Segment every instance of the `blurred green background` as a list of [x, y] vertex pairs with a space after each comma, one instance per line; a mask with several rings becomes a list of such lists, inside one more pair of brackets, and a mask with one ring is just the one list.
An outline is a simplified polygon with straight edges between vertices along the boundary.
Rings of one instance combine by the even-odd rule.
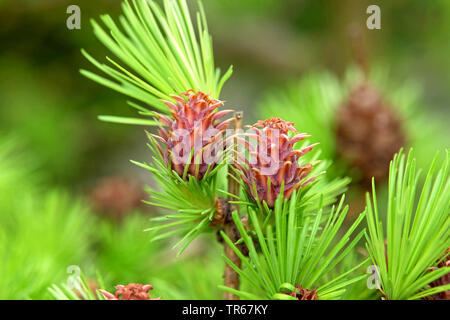
[[[130, 159], [145, 161], [150, 159], [143, 128], [105, 123], [96, 120], [99, 114], [134, 116], [124, 96], [81, 77], [79, 68], [94, 70], [79, 52], [84, 47], [97, 58], [109, 54], [93, 36], [89, 20], [106, 12], [118, 18], [121, 0], [14, 0], [0, 0], [0, 144], [6, 151], [0, 150], [0, 189], [5, 191], [0, 201], [0, 255], [9, 261], [11, 274], [21, 269], [21, 278], [0, 281], [0, 298], [45, 298], [47, 285], [65, 280], [67, 265], [76, 264], [90, 272], [99, 268], [110, 284], [125, 282], [146, 282], [151, 277], [155, 283], [168, 287], [172, 298], [184, 298], [188, 289], [192, 291], [188, 298], [220, 298], [216, 284], [220, 283], [223, 265], [213, 237], [200, 242], [179, 264], [173, 264], [174, 252], [162, 249], [166, 244], [149, 243], [149, 235], [141, 232], [147, 225], [147, 217], [156, 211], [137, 205], [133, 196], [125, 203], [113, 203], [111, 208], [104, 205], [110, 200], [132, 192], [139, 201], [139, 185], [152, 182], [147, 174], [130, 163]], [[361, 31], [370, 65], [385, 65], [397, 79], [413, 79], [423, 88], [422, 111], [448, 123], [450, 119], [450, 0], [423, 1], [419, 0], [378, 1], [373, 0], [205, 0], [206, 14], [213, 39], [216, 62], [222, 69], [234, 64], [234, 74], [225, 86], [222, 95], [229, 107], [245, 111], [247, 125], [262, 117], [258, 106], [267, 91], [298, 79], [314, 70], [327, 70], [342, 78], [349, 66], [355, 63], [350, 29], [356, 28]], [[366, 9], [369, 4], [378, 4], [381, 9], [381, 30], [368, 30], [365, 26], [367, 16]], [[81, 7], [81, 30], [68, 30], [66, 26], [66, 8], [73, 3]], [[210, 263], [211, 277], [204, 277], [195, 270], [206, 263]], [[27, 276], [34, 278], [46, 270], [48, 279], [44, 277], [31, 289]], [[24, 252], [35, 251], [40, 267]], [[193, 271], [188, 278], [182, 271], [182, 266]], [[26, 247], [28, 241], [37, 241], [34, 248]], [[72, 231], [62, 235], [65, 226]], [[54, 238], [40, 239], [52, 233]], [[60, 242], [67, 237], [68, 245]]]

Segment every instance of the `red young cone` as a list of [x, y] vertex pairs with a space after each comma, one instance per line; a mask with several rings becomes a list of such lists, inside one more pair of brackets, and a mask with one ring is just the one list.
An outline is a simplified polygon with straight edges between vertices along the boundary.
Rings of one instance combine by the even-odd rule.
[[291, 293], [291, 295], [299, 300], [318, 300], [318, 297], [316, 289], [310, 290], [304, 288], [300, 285], [296, 285], [298, 286], [295, 286], [295, 290]]
[[[301, 165], [298, 162], [302, 156], [313, 149], [314, 144], [295, 151], [293, 147], [295, 143], [304, 139], [309, 136], [303, 133], [299, 134], [291, 122], [285, 121], [279, 118], [273, 118], [262, 121], [259, 121], [254, 125], [250, 127], [254, 134], [249, 134], [250, 138], [256, 141], [256, 147], [242, 139], [238, 140], [243, 144], [250, 154], [250, 159], [246, 159], [238, 152], [239, 163], [236, 164], [241, 171], [242, 178], [248, 186], [252, 197], [256, 200], [266, 202], [269, 208], [273, 208], [276, 199], [281, 192], [283, 186], [284, 199], [289, 199], [293, 192], [314, 179], [304, 180], [311, 171], [313, 167], [312, 163]], [[295, 135], [291, 137], [288, 136], [289, 132], [294, 132]]]
[[152, 285], [148, 284], [144, 285], [136, 283], [131, 283], [125, 286], [123, 285], [117, 285], [115, 294], [113, 294], [104, 290], [99, 290], [107, 300], [160, 300], [160, 298], [151, 298], [148, 292], [153, 289]]
[[230, 123], [233, 119], [222, 121], [219, 120], [233, 110], [216, 111], [218, 107], [223, 105], [223, 101], [212, 99], [205, 93], [190, 90], [178, 96], [171, 95], [176, 100], [176, 104], [168, 101], [164, 101], [170, 110], [172, 117], [156, 114], [161, 124], [167, 126], [167, 130], [162, 127], [159, 130], [159, 136], [152, 135], [165, 145], [165, 151], [159, 150], [165, 159], [167, 164], [182, 177], [187, 163], [188, 165], [187, 174], [200, 179], [204, 176], [210, 165], [212, 170], [219, 160], [219, 157], [223, 149], [222, 140], [222, 135]]

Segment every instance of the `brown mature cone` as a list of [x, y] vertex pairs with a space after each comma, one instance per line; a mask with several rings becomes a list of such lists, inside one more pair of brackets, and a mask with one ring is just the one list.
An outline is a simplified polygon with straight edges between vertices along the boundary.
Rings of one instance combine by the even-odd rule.
[[107, 300], [159, 300], [162, 298], [151, 298], [148, 292], [153, 289], [152, 285], [148, 284], [144, 285], [136, 283], [131, 283], [125, 286], [123, 285], [117, 285], [115, 294], [113, 294], [104, 290], [99, 290]]
[[95, 211], [100, 214], [107, 215], [116, 219], [120, 219], [128, 212], [142, 206], [142, 200], [146, 198], [146, 194], [139, 183], [127, 177], [121, 176], [103, 178], [91, 191], [89, 197]]
[[338, 109], [337, 120], [337, 147], [339, 155], [344, 159], [349, 162], [351, 166], [359, 169], [362, 174], [362, 183], [370, 183], [373, 176], [378, 182], [388, 178], [389, 164], [395, 153], [405, 144], [405, 139], [400, 120], [391, 108], [383, 101], [382, 97], [378, 91], [367, 83], [363, 83], [357, 87], [351, 92], [347, 102]]
[[[450, 284], [450, 273], [448, 273], [436, 280], [431, 283], [430, 284], [431, 287], [436, 287]], [[427, 299], [436, 300], [450, 300], [450, 290], [447, 290], [427, 297]], [[445, 253], [444, 255], [448, 255], [447, 256], [442, 262], [438, 264], [438, 267], [435, 267], [431, 268], [432, 271], [437, 269], [446, 267], [450, 267], [450, 248], [448, 248]]]
[[305, 289], [300, 285], [297, 285], [291, 295], [299, 300], [318, 300], [318, 297], [316, 289], [311, 290]]

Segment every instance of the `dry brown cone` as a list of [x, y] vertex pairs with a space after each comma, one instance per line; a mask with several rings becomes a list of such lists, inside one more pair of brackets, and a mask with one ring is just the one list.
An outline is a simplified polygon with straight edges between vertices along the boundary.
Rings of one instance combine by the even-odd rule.
[[393, 156], [405, 144], [405, 138], [400, 119], [394, 112], [391, 107], [384, 102], [380, 93], [370, 85], [365, 82], [352, 90], [348, 99], [338, 110], [337, 119], [337, 149], [340, 157], [347, 161], [352, 167], [357, 168], [361, 172], [362, 178], [361, 183], [367, 187], [373, 176], [378, 181], [383, 181], [388, 177], [389, 167], [389, 163]]
[[[423, 299], [432, 300], [450, 300], [450, 290], [447, 290], [442, 292], [429, 296]], [[436, 280], [431, 283], [430, 284], [431, 287], [434, 287], [446, 285], [450, 284], [450, 273], [448, 273]], [[450, 267], [450, 248], [448, 248], [445, 253], [444, 255], [447, 255], [445, 259], [440, 263], [439, 263], [437, 267], [429, 268], [432, 270], [430, 271], [436, 270], [440, 268], [446, 267]]]
[[318, 300], [318, 297], [316, 289], [310, 290], [303, 288], [301, 285], [297, 285], [291, 295], [299, 300]]
[[119, 220], [125, 216], [125, 214], [135, 209], [141, 208], [143, 207], [142, 200], [146, 199], [146, 194], [143, 190], [142, 185], [136, 181], [130, 178], [122, 176], [115, 176], [102, 179], [91, 191], [89, 195], [89, 199], [96, 213]]

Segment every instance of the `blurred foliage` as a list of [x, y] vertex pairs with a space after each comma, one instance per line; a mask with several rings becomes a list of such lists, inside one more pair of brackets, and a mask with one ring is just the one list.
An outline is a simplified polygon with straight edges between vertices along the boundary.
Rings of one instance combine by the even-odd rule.
[[67, 193], [50, 188], [46, 191], [38, 190], [34, 176], [30, 155], [21, 151], [19, 145], [11, 137], [1, 137], [0, 144], [0, 162], [2, 166], [0, 173], [0, 191], [1, 197], [0, 204], [0, 258], [3, 262], [0, 266], [0, 297], [4, 299], [22, 299], [29, 298], [40, 299], [48, 297], [47, 292], [47, 287], [56, 280], [61, 281], [68, 266], [76, 263], [87, 257], [87, 251], [89, 243], [88, 238], [91, 231], [92, 221], [87, 211], [81, 204], [79, 200], [69, 197]]
[[[148, 218], [136, 213], [127, 217], [125, 221], [119, 225], [113, 224], [109, 221], [103, 221], [100, 226], [96, 242], [98, 246], [98, 258], [95, 266], [97, 270], [101, 270], [103, 281], [108, 289], [118, 284], [126, 284], [130, 282], [151, 283], [154, 288], [151, 295], [156, 297], [160, 296], [164, 299], [220, 299], [221, 293], [217, 287], [221, 280], [223, 269], [223, 263], [220, 257], [221, 248], [213, 237], [204, 237], [199, 241], [194, 242], [194, 249], [188, 251], [180, 257], [176, 258], [176, 251], [170, 250], [170, 246], [166, 242], [157, 241], [153, 242], [151, 232], [144, 232], [142, 227], [148, 225]], [[95, 275], [94, 270], [90, 274]]]
[[100, 222], [96, 240], [96, 245], [98, 252], [98, 262], [96, 266], [99, 270], [104, 270], [102, 274], [104, 281], [114, 284], [124, 283], [133, 279], [134, 282], [146, 283], [148, 275], [154, 273], [160, 269], [161, 265], [160, 261], [163, 261], [166, 249], [160, 242], [151, 242], [151, 237], [149, 233], [143, 231], [143, 227], [148, 225], [148, 218], [136, 212], [127, 216], [125, 220], [119, 224], [106, 220]]
[[67, 268], [73, 265], [86, 270], [86, 279], [95, 281], [97, 270], [102, 276], [104, 285], [109, 289], [118, 284], [126, 284], [132, 282], [150, 283], [154, 285], [155, 297], [160, 295], [167, 299], [219, 299], [221, 293], [217, 287], [221, 280], [224, 265], [220, 257], [220, 248], [215, 239], [210, 237], [196, 242], [194, 248], [178, 260], [166, 242], [151, 242], [151, 233], [142, 231], [148, 224], [148, 217], [137, 212], [128, 214], [120, 223], [115, 220], [101, 220], [93, 216], [84, 201], [71, 196], [66, 192], [47, 187], [44, 177], [38, 175], [33, 154], [23, 148], [16, 138], [8, 136], [0, 136], [0, 258], [3, 262], [0, 266], [0, 299], [46, 299], [51, 298], [48, 288], [53, 284], [64, 283], [71, 274]]

